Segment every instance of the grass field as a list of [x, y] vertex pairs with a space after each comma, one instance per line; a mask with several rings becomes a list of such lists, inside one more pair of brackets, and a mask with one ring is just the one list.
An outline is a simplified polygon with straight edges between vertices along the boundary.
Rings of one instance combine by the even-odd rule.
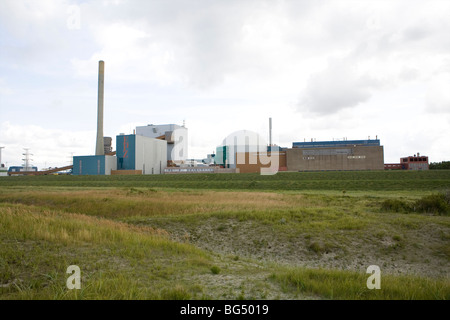
[[178, 175], [139, 175], [129, 176], [125, 175], [111, 176], [72, 176], [16, 177], [9, 179], [5, 177], [0, 177], [0, 186], [36, 186], [45, 187], [49, 186], [86, 187], [142, 187], [149, 188], [153, 187], [170, 188], [198, 189], [237, 190], [253, 190], [274, 191], [288, 190], [299, 191], [312, 190], [359, 191], [428, 191], [446, 189], [450, 183], [450, 170], [431, 170], [429, 171], [374, 171], [352, 172], [314, 172], [292, 173], [280, 172], [272, 176], [264, 176], [257, 174], [200, 174]]
[[[417, 172], [400, 171], [279, 173], [273, 177], [254, 174], [212, 174], [133, 176], [74, 176], [0, 177], [0, 299], [367, 299], [450, 299], [450, 219], [449, 204], [450, 170]], [[68, 265], [78, 265], [81, 270], [81, 290], [69, 290], [66, 286]], [[368, 290], [366, 268], [377, 264], [381, 270], [381, 290]]]

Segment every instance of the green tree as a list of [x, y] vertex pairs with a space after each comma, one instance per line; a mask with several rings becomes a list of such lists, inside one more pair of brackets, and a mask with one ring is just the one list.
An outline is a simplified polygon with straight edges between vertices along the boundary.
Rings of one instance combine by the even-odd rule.
[[429, 167], [430, 171], [432, 169], [450, 169], [450, 161], [445, 161], [441, 162], [434, 162], [430, 163]]

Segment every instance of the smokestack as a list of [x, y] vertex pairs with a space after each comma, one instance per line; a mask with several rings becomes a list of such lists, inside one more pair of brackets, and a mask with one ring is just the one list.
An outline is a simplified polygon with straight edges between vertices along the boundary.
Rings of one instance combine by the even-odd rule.
[[4, 147], [0, 147], [0, 168], [2, 164], [1, 159], [1, 155], [2, 149], [6, 148]]
[[269, 121], [269, 146], [272, 146], [272, 119], [270, 116]]
[[97, 127], [97, 131], [96, 150], [95, 155], [104, 155], [104, 149], [103, 126], [103, 113], [104, 91], [104, 61], [99, 61], [98, 85], [98, 108]]

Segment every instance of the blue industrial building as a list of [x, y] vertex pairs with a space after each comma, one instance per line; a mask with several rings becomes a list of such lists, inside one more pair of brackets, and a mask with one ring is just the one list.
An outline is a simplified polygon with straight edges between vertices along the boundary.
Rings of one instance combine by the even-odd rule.
[[38, 171], [38, 168], [34, 166], [27, 168], [23, 166], [11, 166], [10, 168], [9, 166], [8, 172], [14, 172], [31, 171]]
[[103, 155], [92, 155], [88, 156], [73, 156], [73, 175], [110, 175], [112, 170], [116, 170], [117, 166], [117, 161], [115, 156]]
[[117, 166], [118, 170], [136, 170], [136, 140], [135, 135], [120, 135], [116, 137], [116, 146]]
[[133, 134], [131, 135], [122, 135], [116, 136], [116, 155], [99, 155], [77, 156], [73, 156], [73, 175], [100, 175], [123, 174], [132, 172], [134, 174], [161, 174], [167, 166], [167, 142], [163, 140], [155, 139]]
[[167, 166], [167, 141], [158, 139], [151, 138], [139, 135], [134, 134], [130, 135], [120, 135], [116, 137], [117, 170], [139, 170], [143, 174], [161, 174]]

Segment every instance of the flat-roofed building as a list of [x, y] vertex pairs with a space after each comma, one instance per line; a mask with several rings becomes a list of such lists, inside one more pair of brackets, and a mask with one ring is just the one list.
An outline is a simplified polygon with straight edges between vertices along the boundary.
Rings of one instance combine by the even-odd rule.
[[400, 163], [402, 167], [402, 169], [407, 170], [428, 170], [429, 168], [429, 164], [428, 157], [426, 156], [420, 156], [420, 154], [419, 154], [412, 156], [404, 157], [400, 159]]
[[384, 155], [383, 146], [380, 145], [380, 140], [353, 140], [331, 141], [293, 142], [293, 149], [286, 149], [286, 161], [288, 171], [322, 171], [327, 170], [331, 171], [348, 170], [384, 170]]

